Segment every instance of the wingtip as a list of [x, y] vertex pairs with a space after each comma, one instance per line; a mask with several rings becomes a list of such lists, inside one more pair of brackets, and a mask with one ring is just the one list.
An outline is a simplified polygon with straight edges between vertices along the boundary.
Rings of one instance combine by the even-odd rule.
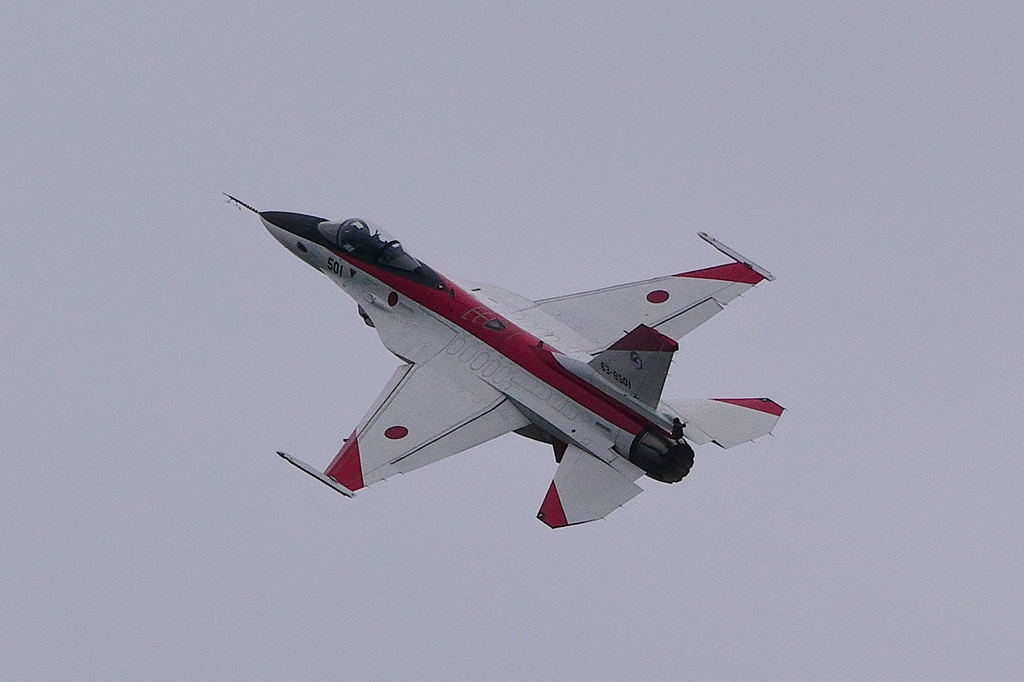
[[359, 448], [359, 436], [355, 429], [346, 440], [334, 459], [325, 470], [324, 475], [353, 491], [358, 490], [365, 487]]
[[775, 277], [770, 272], [723, 243], [707, 234], [706, 232], [700, 231], [697, 234], [700, 238], [722, 253], [728, 256], [737, 262], [743, 264], [768, 281], [774, 281]]
[[345, 496], [350, 498], [355, 496], [355, 492], [339, 482], [328, 477], [304, 462], [293, 457], [282, 451], [277, 451], [278, 455], [299, 469]]
[[556, 487], [553, 480], [536, 517], [551, 528], [559, 528], [569, 525]]

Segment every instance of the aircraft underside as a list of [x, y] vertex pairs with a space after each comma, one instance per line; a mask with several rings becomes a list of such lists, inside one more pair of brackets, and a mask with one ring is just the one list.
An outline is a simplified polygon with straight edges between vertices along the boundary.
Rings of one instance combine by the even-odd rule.
[[362, 220], [334, 222], [302, 214], [254, 211], [258, 213], [268, 231], [293, 254], [325, 274], [355, 300], [360, 317], [377, 331], [384, 345], [403, 362], [323, 473], [281, 452], [284, 458], [346, 496], [395, 474], [406, 473], [510, 432], [551, 444], [558, 465], [537, 517], [554, 528], [603, 518], [643, 490], [635, 482], [644, 476], [666, 483], [677, 483], [689, 473], [694, 462], [693, 444], [729, 447], [769, 433], [784, 409], [767, 398], [663, 400], [661, 395], [678, 340], [724, 308], [728, 302], [771, 274], [704, 234], [700, 236], [735, 261], [724, 265], [536, 302], [500, 288], [481, 284], [458, 285], [410, 256], [398, 242]]

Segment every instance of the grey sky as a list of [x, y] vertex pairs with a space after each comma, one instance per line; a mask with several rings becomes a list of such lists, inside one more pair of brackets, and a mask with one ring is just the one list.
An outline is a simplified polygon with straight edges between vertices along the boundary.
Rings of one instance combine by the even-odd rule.
[[[375, 680], [488, 679], [1019, 679], [1024, 675], [1021, 420], [1024, 97], [1024, 15], [1019, 3], [698, 3], [481, 6], [477, 3], [257, 4], [15, 3], [0, 22], [0, 251], [0, 677], [7, 679], [352, 679]], [[717, 264], [723, 259], [693, 234], [704, 229], [776, 274], [682, 342], [666, 396], [771, 396], [788, 408], [773, 437], [730, 450], [700, 447], [692, 475], [676, 486], [641, 480], [646, 492], [604, 521], [554, 532], [533, 518], [556, 466], [548, 448], [513, 435], [344, 500], [277, 459], [275, 448], [326, 465], [398, 363], [360, 321], [350, 299], [279, 246], [251, 215], [222, 204], [221, 190], [266, 209], [373, 218], [441, 273], [495, 283], [537, 298]]]

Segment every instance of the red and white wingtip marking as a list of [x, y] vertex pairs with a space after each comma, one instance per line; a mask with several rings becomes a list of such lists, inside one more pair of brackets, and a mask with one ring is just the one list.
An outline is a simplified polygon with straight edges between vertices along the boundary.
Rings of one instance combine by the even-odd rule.
[[301, 470], [340, 493], [348, 497], [354, 497], [355, 495], [353, 491], [333, 479], [329, 478], [304, 462], [293, 457], [282, 451], [278, 451], [277, 454]]
[[364, 487], [363, 476], [360, 459], [357, 432], [353, 432], [324, 473], [328, 477], [336, 481], [347, 488], [354, 491]]
[[553, 529], [569, 525], [566, 515], [561, 503], [555, 483], [552, 481], [537, 516], [537, 518]]
[[709, 268], [677, 274], [676, 277], [681, 277], [707, 279], [735, 282], [754, 285], [766, 279], [762, 275], [745, 264], [737, 262]]
[[[755, 284], [763, 279], [770, 281], [774, 281], [775, 277], [768, 271], [736, 251], [704, 232], [698, 232], [698, 236], [720, 252], [731, 258], [739, 264], [745, 266], [761, 277], [753, 281], [734, 279], [729, 278], [729, 281], [740, 281], [744, 283]], [[727, 266], [721, 266], [721, 268], [711, 268], [707, 270], [719, 270]], [[721, 277], [711, 277], [715, 279], [721, 279]]]

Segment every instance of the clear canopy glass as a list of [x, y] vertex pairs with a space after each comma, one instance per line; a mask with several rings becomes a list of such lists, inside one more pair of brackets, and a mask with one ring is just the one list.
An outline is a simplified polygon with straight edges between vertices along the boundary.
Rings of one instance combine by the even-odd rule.
[[331, 244], [358, 259], [373, 264], [410, 272], [422, 266], [417, 260], [406, 253], [398, 241], [385, 231], [369, 225], [366, 221], [359, 219], [349, 219], [340, 223], [327, 221], [318, 224], [318, 230]]

